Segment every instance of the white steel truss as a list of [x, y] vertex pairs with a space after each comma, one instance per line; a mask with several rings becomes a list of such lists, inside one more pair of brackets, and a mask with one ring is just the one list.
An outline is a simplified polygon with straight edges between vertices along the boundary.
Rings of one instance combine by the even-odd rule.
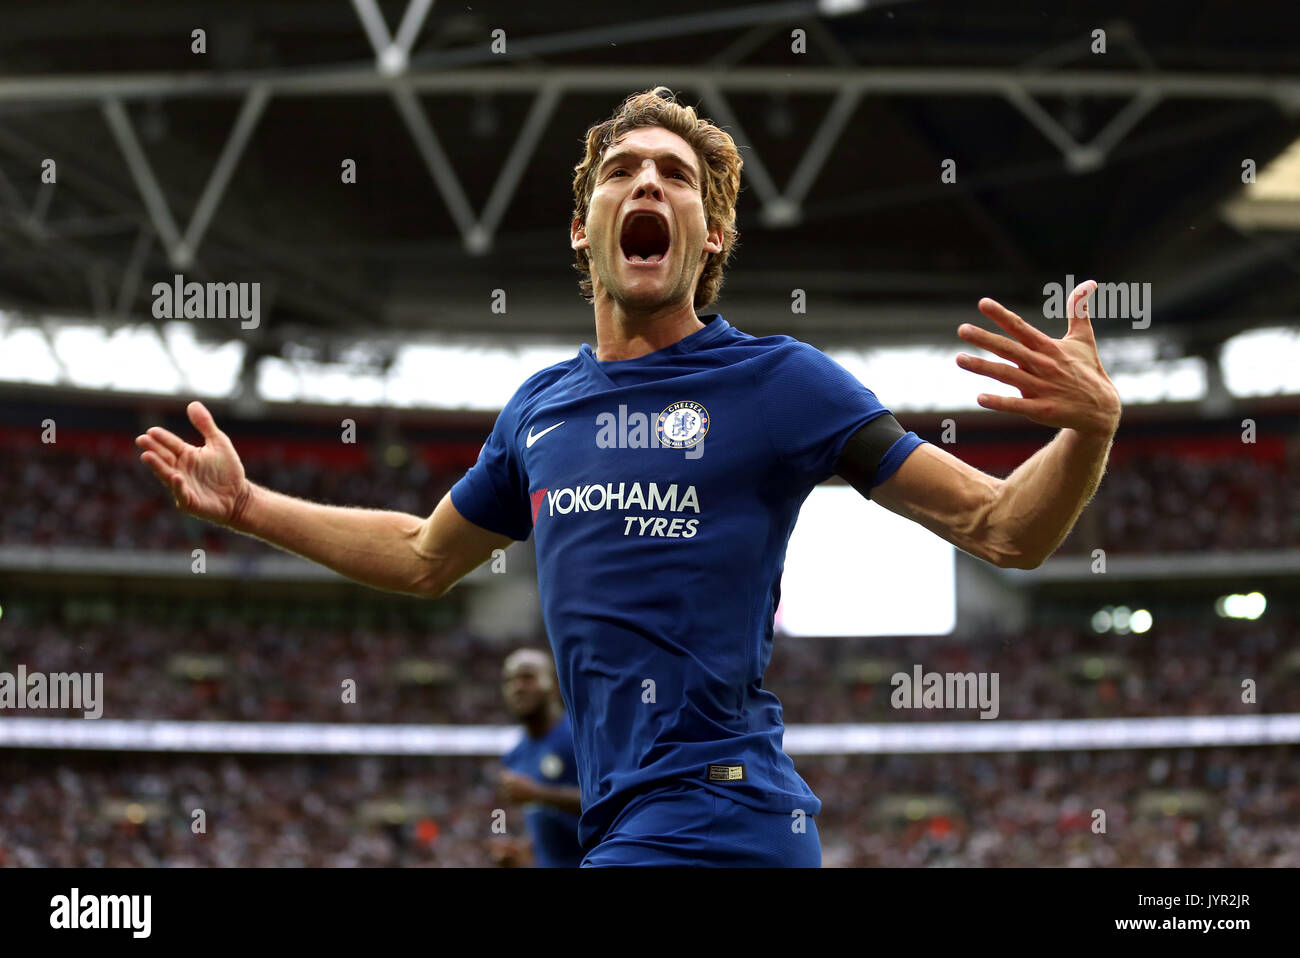
[[[773, 229], [798, 224], [803, 202], [863, 96], [874, 93], [892, 96], [992, 96], [1006, 99], [1061, 152], [1067, 169], [1074, 174], [1094, 171], [1151, 110], [1165, 98], [1272, 101], [1289, 114], [1300, 111], [1300, 78], [1193, 74], [1061, 71], [1021, 72], [986, 70], [813, 68], [796, 74], [765, 68], [715, 70], [668, 67], [660, 69], [631, 68], [485, 69], [423, 73], [405, 73], [405, 60], [430, 3], [412, 0], [396, 39], [391, 39], [372, 0], [354, 0], [376, 51], [375, 72], [325, 70], [290, 76], [231, 74], [222, 76], [164, 75], [0, 79], [0, 101], [97, 100], [132, 174], [160, 242], [178, 268], [191, 264], [239, 160], [270, 97], [352, 94], [390, 96], [470, 255], [486, 255], [538, 142], [565, 93], [598, 90], [622, 93], [655, 82], [698, 91], [705, 105], [746, 151], [746, 170], [763, 205], [762, 222]], [[242, 96], [242, 107], [184, 234], [180, 231], [133, 129], [124, 104], [133, 99], [158, 97]], [[486, 92], [534, 92], [533, 104], [480, 215], [476, 215], [418, 97], [423, 93]], [[779, 188], [728, 103], [727, 92], [827, 93], [831, 103], [784, 191]], [[1089, 143], [1079, 143], [1035, 98], [1055, 95], [1129, 97], [1128, 101]]]

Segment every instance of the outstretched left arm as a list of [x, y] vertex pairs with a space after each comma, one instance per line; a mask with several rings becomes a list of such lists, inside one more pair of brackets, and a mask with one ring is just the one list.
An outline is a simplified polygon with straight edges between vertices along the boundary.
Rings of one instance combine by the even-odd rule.
[[1061, 428], [1056, 437], [1003, 480], [988, 475], [929, 443], [917, 448], [888, 480], [873, 488], [870, 496], [884, 507], [917, 522], [971, 554], [1004, 568], [1036, 568], [1061, 544], [1100, 483], [1121, 410], [1118, 393], [1102, 367], [1087, 310], [1087, 297], [1097, 286], [1092, 280], [1079, 285], [1069, 297], [1069, 329], [1061, 340], [1052, 339], [992, 299], [981, 299], [979, 309], [1014, 338], [1007, 338], [966, 323], [957, 329], [961, 338], [1015, 364], [996, 363], [961, 353], [958, 366], [1019, 388], [1021, 398], [980, 394], [978, 403], [987, 408], [1021, 414], [1035, 422]]

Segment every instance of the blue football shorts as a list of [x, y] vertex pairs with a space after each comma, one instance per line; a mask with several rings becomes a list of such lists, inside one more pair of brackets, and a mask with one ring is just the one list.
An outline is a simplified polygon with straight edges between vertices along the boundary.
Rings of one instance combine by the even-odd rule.
[[617, 815], [598, 844], [586, 854], [581, 867], [628, 866], [695, 867], [821, 867], [821, 844], [813, 815], [759, 811], [695, 784], [672, 785], [635, 796]]

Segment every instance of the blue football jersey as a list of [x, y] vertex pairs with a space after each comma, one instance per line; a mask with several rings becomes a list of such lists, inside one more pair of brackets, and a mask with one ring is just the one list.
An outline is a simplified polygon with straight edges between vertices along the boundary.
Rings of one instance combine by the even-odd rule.
[[[693, 782], [758, 810], [818, 814], [821, 805], [782, 750], [782, 705], [761, 683], [770, 655], [786, 547], [801, 505], [814, 486], [830, 477], [846, 440], [863, 424], [887, 412], [872, 392], [819, 350], [787, 336], [752, 337], [713, 314], [699, 317], [706, 326], [672, 345], [636, 359], [602, 362], [585, 343], [575, 357], [530, 376], [504, 407], [476, 462], [450, 491], [455, 508], [472, 523], [521, 541], [535, 534], [540, 599], [563, 699], [572, 719], [583, 809], [579, 840], [591, 848], [632, 795], [663, 783]], [[923, 440], [909, 432], [894, 443], [882, 460], [875, 482], [885, 481]]]
[[[507, 768], [542, 784], [578, 786], [579, 782], [571, 725], [567, 713], [542, 737], [533, 740], [526, 732], [520, 742], [501, 759]], [[524, 810], [536, 863], [543, 867], [577, 867], [582, 863], [583, 852], [578, 840], [579, 817], [544, 803], [529, 803]]]

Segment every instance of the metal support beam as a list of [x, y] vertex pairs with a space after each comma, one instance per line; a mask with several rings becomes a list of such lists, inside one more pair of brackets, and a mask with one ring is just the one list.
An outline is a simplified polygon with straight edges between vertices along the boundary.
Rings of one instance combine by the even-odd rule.
[[1021, 87], [1013, 85], [1006, 90], [1006, 97], [1019, 111], [1033, 125], [1051, 142], [1066, 159], [1067, 165], [1076, 172], [1082, 172], [1100, 166], [1100, 158], [1090, 152], [1081, 144], [1027, 92]]
[[410, 132], [420, 156], [438, 188], [466, 245], [476, 225], [475, 215], [455, 173], [414, 91], [408, 84], [399, 82], [392, 87], [392, 96], [401, 117]]
[[0, 208], [12, 213], [17, 218], [26, 218], [25, 204], [19, 192], [5, 173], [0, 167]]
[[352, 4], [361, 22], [363, 29], [378, 60], [392, 42], [385, 20], [375, 0], [352, 0]]
[[492, 189], [475, 233], [471, 234], [470, 252], [486, 252], [517, 189], [526, 167], [555, 111], [561, 96], [560, 90], [552, 84], [546, 84], [539, 90], [519, 135]]
[[[660, 79], [699, 89], [712, 112], [748, 147], [747, 165], [752, 183], [763, 204], [764, 223], [771, 227], [789, 226], [800, 221], [800, 205], [861, 96], [868, 91], [925, 94], [996, 94], [1005, 97], [1061, 151], [1070, 170], [1077, 173], [1095, 170], [1133, 127], [1165, 96], [1269, 97], [1285, 103], [1300, 102], [1300, 81], [1178, 75], [1069, 73], [1017, 74], [998, 71], [810, 70], [780, 77], [779, 89], [834, 92], [836, 99], [783, 195], [730, 108], [724, 91], [771, 88], [775, 70], [757, 69], [708, 73], [696, 70], [664, 70]], [[549, 70], [545, 73], [483, 70], [470, 73], [408, 76], [399, 81], [351, 74], [334, 92], [389, 91], [457, 225], [467, 249], [480, 254], [487, 249], [501, 213], [518, 183], [517, 163], [530, 155], [540, 132], [532, 122], [539, 116], [549, 116], [564, 90], [620, 87], [643, 82], [644, 73], [622, 80], [623, 69]], [[534, 88], [541, 76], [543, 92], [493, 194], [483, 223], [477, 223], [466, 196], [418, 100], [419, 90], [514, 89], [524, 82]], [[163, 242], [178, 266], [188, 263], [272, 87], [293, 96], [310, 77], [253, 86], [184, 241], [171, 238], [177, 231], [119, 100], [109, 100], [105, 109]], [[1063, 91], [1109, 95], [1132, 90], [1132, 98], [1089, 144], [1080, 144], [1038, 103], [1033, 94]]]
[[[1043, 70], [1062, 66], [1067, 63], [1090, 59], [1091, 54], [1092, 36], [1080, 35], [1039, 53], [1020, 63], [1023, 69]], [[1110, 21], [1102, 25], [1112, 50], [1124, 50], [1130, 54], [1142, 69], [1154, 72], [1158, 70], [1157, 65], [1138, 40], [1135, 29], [1128, 21]]]
[[263, 85], [252, 88], [245, 98], [230, 134], [193, 213], [177, 256], [183, 262], [192, 261], [250, 138], [264, 110], [270, 95], [269, 89]]
[[835, 66], [841, 68], [855, 68], [856, 64], [852, 57], [820, 19], [809, 20], [807, 28], [810, 35], [815, 38], [819, 50], [825, 53]]
[[441, 146], [424, 110], [415, 95], [402, 84], [394, 87], [393, 98], [424, 162], [435, 182], [461, 234], [466, 250], [473, 255], [483, 255], [491, 250], [492, 240], [533, 153], [560, 100], [560, 90], [555, 84], [544, 83], [538, 92], [520, 133], [496, 180], [481, 217], [476, 218], [455, 171]]
[[420, 30], [433, 4], [433, 0], [410, 0], [398, 30], [394, 43], [397, 48], [401, 50], [404, 56], [408, 57]]
[[139, 223], [139, 216], [117, 215], [104, 216], [78, 216], [68, 219], [63, 219], [49, 223], [46, 228], [48, 233], [56, 238], [102, 236], [134, 232]]
[[544, 83], [555, 83], [562, 92], [625, 92], [645, 87], [648, 75], [673, 88], [698, 89], [710, 84], [727, 93], [837, 93], [846, 88], [862, 95], [876, 93], [892, 96], [1004, 96], [1013, 87], [1035, 96], [1132, 97], [1147, 89], [1163, 98], [1214, 100], [1271, 100], [1288, 109], [1300, 104], [1300, 77], [1293, 75], [1228, 74], [1207, 72], [1151, 72], [1075, 70], [1046, 72], [972, 68], [807, 68], [796, 71], [769, 67], [741, 67], [721, 72], [705, 67], [639, 65], [635, 67], [565, 67], [541, 69], [490, 66], [470, 71], [452, 69], [411, 72], [399, 79], [352, 67], [300, 71], [236, 71], [224, 74], [190, 72], [13, 77], [0, 79], [0, 101], [91, 102], [103, 100], [180, 99], [238, 96], [264, 84], [275, 97], [388, 94], [399, 81], [413, 92], [534, 92]]
[[181, 269], [192, 265], [205, 233], [270, 96], [269, 87], [263, 85], [252, 87], [247, 94], [225, 145], [199, 199], [183, 237], [168, 207], [164, 194], [136, 136], [129, 118], [120, 100], [107, 99], [103, 105], [105, 116], [122, 152], [152, 220], [174, 266]]
[[712, 68], [729, 68], [741, 62], [768, 39], [776, 28], [774, 23], [763, 23], [752, 26], [707, 61]]
[[861, 99], [861, 93], [845, 89], [837, 94], [791, 177], [785, 192], [785, 199], [796, 206], [801, 206], [808, 193]]
[[[626, 20], [612, 24], [600, 24], [541, 36], [520, 37], [509, 41], [508, 56], [517, 62], [616, 45], [644, 43], [648, 41], [713, 33], [726, 36], [758, 24], [796, 23], [820, 17], [817, 0], [785, 0], [785, 2], [741, 4], [724, 9], [708, 9], [707, 6], [698, 13], [677, 13], [652, 19]], [[431, 51], [412, 60], [411, 66], [420, 70], [458, 68], [501, 60], [486, 42], [458, 49]], [[644, 75], [658, 76], [653, 72], [643, 75], [634, 88], [644, 84]]]
[[1199, 299], [1205, 298], [1264, 267], [1277, 264], [1286, 265], [1294, 271], [1296, 267], [1290, 260], [1300, 247], [1300, 234], [1283, 234], [1280, 238], [1267, 240], [1237, 230], [1243, 242], [1233, 249], [1216, 253], [1210, 260], [1189, 264], [1181, 273], [1158, 284], [1160, 308], [1166, 315], [1176, 314], [1179, 310], [1192, 308]]
[[1094, 138], [1090, 146], [1098, 150], [1104, 155], [1108, 155], [1119, 143], [1162, 99], [1160, 94], [1148, 89], [1144, 89], [1125, 105]]
[[396, 76], [406, 72], [409, 62], [409, 54], [434, 0], [410, 0], [400, 24], [396, 40], [390, 35], [382, 13], [375, 0], [351, 0], [376, 57], [376, 66], [380, 73], [386, 76]]
[[180, 231], [168, 207], [162, 191], [136, 136], [128, 115], [120, 99], [111, 97], [103, 101], [102, 108], [106, 121], [117, 142], [156, 231], [173, 261], [179, 265], [177, 254], [182, 241]]
[[137, 294], [154, 236], [147, 227], [141, 226], [137, 232], [137, 236], [123, 273], [114, 312], [117, 317], [125, 318], [128, 314]]
[[[268, 244], [264, 235], [254, 228], [227, 219], [222, 221], [220, 253], [234, 251], [236, 260], [242, 260], [247, 249], [260, 246], [259, 255], [262, 265], [298, 282], [282, 284], [284, 299], [315, 312], [322, 318], [352, 327], [374, 323], [379, 319], [370, 307], [373, 297], [362, 288], [344, 282], [339, 275], [318, 263], [313, 257], [301, 254], [296, 246]], [[77, 185], [79, 195], [113, 212], [139, 215], [139, 201], [135, 194], [119, 188], [99, 157], [83, 156], [74, 161], [65, 159], [62, 166], [78, 168]], [[7, 154], [24, 163], [37, 162], [54, 147], [66, 154], [74, 153], [74, 144], [57, 139], [37, 145], [0, 124], [0, 154]], [[269, 289], [264, 281], [262, 301], [265, 316]], [[75, 252], [76, 246], [65, 240], [59, 245], [62, 250]], [[50, 296], [51, 301], [58, 302], [63, 298], [56, 293]]]
[[728, 128], [739, 149], [748, 150], [744, 160], [744, 167], [752, 185], [762, 201], [764, 222], [770, 225], [792, 222], [798, 217], [793, 208], [789, 208], [785, 203], [779, 189], [730, 106], [720, 86], [711, 79], [698, 85], [705, 104], [721, 126]]
[[[56, 245], [32, 241], [33, 237], [30, 227], [25, 219], [0, 217], [0, 248], [4, 249], [5, 262], [9, 267], [21, 269], [22, 276], [25, 281], [41, 289], [48, 303], [66, 302], [69, 293], [77, 288], [76, 279], [81, 261], [71, 243], [63, 242]], [[14, 289], [5, 288], [10, 303], [19, 303], [23, 301]], [[71, 265], [67, 259], [78, 258], [78, 265]]]
[[29, 222], [33, 231], [43, 235], [47, 234], [46, 225], [46, 218], [55, 190], [55, 184], [43, 182], [40, 187], [34, 200], [29, 218]]
[[104, 270], [100, 264], [95, 263], [88, 268], [85, 275], [91, 298], [92, 308], [92, 315], [97, 319], [105, 318], [109, 314], [110, 304], [110, 294]]
[[836, 96], [793, 173], [785, 191], [780, 191], [751, 141], [744, 131], [722, 92], [716, 85], [708, 84], [701, 89], [706, 106], [724, 126], [730, 128], [733, 138], [746, 150], [745, 171], [764, 204], [761, 214], [764, 225], [773, 228], [790, 227], [802, 219], [802, 203], [861, 98], [861, 93], [852, 89], [841, 90]]
[[1161, 94], [1150, 87], [1143, 87], [1108, 123], [1089, 144], [1081, 144], [1022, 87], [1012, 85], [1005, 92], [1006, 98], [1060, 150], [1070, 171], [1076, 173], [1090, 172], [1100, 167], [1108, 154], [1120, 141], [1161, 99]]

